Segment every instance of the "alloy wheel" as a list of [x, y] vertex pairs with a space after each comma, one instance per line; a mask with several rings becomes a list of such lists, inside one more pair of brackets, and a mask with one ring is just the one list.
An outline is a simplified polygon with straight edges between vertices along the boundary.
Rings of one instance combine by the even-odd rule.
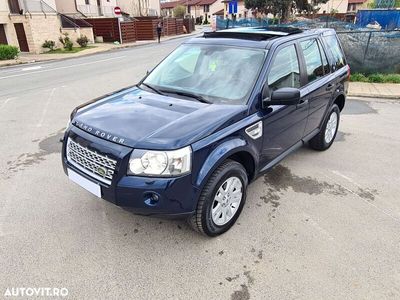
[[216, 193], [213, 201], [211, 214], [213, 222], [218, 226], [222, 226], [229, 222], [233, 218], [237, 211], [239, 207], [242, 200], [243, 192], [243, 185], [241, 181], [238, 177], [230, 177], [221, 184]]

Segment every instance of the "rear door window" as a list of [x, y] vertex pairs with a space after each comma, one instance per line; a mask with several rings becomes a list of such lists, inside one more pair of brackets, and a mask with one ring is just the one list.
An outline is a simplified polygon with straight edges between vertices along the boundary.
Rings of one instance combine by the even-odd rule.
[[323, 65], [319, 48], [316, 39], [301, 41], [300, 44], [305, 59], [307, 75], [308, 81], [309, 83], [320, 78], [324, 76], [324, 72]]
[[323, 36], [324, 41], [325, 41], [328, 48], [331, 51], [333, 59], [333, 66], [334, 64], [336, 70], [341, 68], [346, 65], [346, 61], [338, 40], [336, 36], [334, 35], [330, 35], [326, 36]]
[[287, 87], [300, 88], [300, 78], [299, 63], [296, 49], [294, 45], [291, 45], [284, 48], [280, 49], [274, 59], [268, 78], [268, 85], [271, 90], [276, 90], [280, 88]]

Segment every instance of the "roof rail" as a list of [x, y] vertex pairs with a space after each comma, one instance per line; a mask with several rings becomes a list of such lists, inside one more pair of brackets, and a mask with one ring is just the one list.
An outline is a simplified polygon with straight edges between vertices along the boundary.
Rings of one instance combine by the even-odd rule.
[[292, 27], [276, 27], [270, 26], [272, 27], [247, 27], [235, 28], [213, 32], [204, 32], [204, 38], [229, 38], [246, 39], [260, 41], [278, 37], [301, 33], [303, 32], [301, 29]]

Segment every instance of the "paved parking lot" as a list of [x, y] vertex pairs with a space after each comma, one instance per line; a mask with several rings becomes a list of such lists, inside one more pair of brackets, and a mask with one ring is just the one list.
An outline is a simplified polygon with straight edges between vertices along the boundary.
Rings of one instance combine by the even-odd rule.
[[316, 152], [304, 147], [250, 186], [246, 206], [237, 224], [228, 233], [213, 239], [198, 235], [183, 222], [138, 216], [92, 196], [68, 180], [61, 168], [59, 143], [71, 109], [80, 103], [135, 82], [150, 68], [183, 40], [175, 40], [164, 43], [60, 62], [0, 69], [0, 191], [0, 298], [8, 287], [67, 287], [70, 299], [128, 299], [267, 299], [379, 299], [400, 298], [400, 157], [399, 102], [370, 99], [349, 100], [342, 116], [339, 135], [329, 152]]

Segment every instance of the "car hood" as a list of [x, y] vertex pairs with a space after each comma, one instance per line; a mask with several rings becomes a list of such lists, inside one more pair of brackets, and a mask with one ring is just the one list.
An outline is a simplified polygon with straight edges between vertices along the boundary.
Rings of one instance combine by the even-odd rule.
[[177, 149], [191, 144], [245, 117], [247, 112], [247, 107], [243, 105], [208, 104], [150, 93], [137, 88], [131, 88], [96, 101], [80, 109], [74, 117], [72, 124], [87, 132], [106, 140], [135, 148], [150, 149]]

